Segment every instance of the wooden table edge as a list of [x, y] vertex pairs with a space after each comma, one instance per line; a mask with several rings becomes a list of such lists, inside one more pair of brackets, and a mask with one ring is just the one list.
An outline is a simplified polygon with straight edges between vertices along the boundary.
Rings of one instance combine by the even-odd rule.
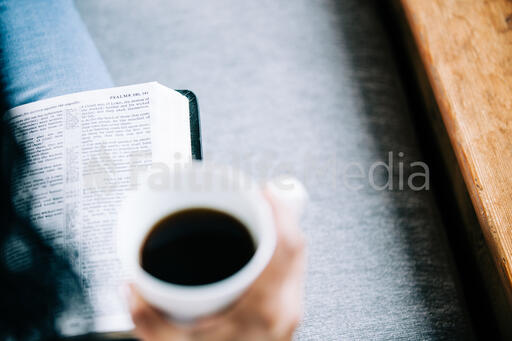
[[[429, 27], [422, 26], [424, 22], [418, 19], [418, 11], [421, 6], [418, 0], [400, 0], [415, 40], [428, 77], [437, 102], [453, 148], [484, 235], [491, 251], [506, 290], [510, 304], [512, 304], [512, 269], [511, 265], [512, 253], [507, 250], [509, 240], [504, 238], [508, 236], [509, 220], [507, 216], [499, 217], [500, 212], [495, 212], [493, 207], [489, 207], [493, 199], [489, 197], [489, 193], [482, 190], [483, 186], [478, 175], [479, 167], [468, 153], [470, 147], [461, 132], [463, 128], [456, 119], [460, 107], [450, 92], [455, 90], [446, 87], [445, 77], [439, 69], [436, 63], [437, 59], [432, 53], [444, 53], [429, 45], [428, 33]], [[456, 1], [447, 1], [441, 6], [437, 0], [429, 0], [432, 6], [438, 6], [442, 9], [447, 6], [456, 4]], [[443, 20], [434, 17], [430, 25], [441, 25]], [[450, 44], [448, 36], [444, 44]], [[500, 0], [495, 2], [506, 2], [506, 0]], [[477, 49], [471, 53], [478, 53]]]

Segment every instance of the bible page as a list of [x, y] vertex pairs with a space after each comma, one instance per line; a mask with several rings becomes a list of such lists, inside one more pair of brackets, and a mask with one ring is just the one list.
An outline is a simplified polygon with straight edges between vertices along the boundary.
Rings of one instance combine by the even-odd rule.
[[[18, 190], [13, 202], [20, 207], [30, 200], [31, 208], [31, 217], [40, 230], [41, 234], [54, 245], [69, 251], [72, 263], [81, 276], [83, 292], [91, 304], [91, 310], [86, 316], [94, 325], [94, 332], [111, 332], [131, 330], [132, 325], [124, 300], [119, 291], [120, 285], [127, 279], [121, 268], [116, 249], [116, 226], [117, 210], [127, 192], [134, 189], [134, 169], [146, 169], [156, 162], [169, 163], [176, 159], [185, 160], [191, 158], [191, 150], [188, 104], [186, 97], [157, 83], [153, 82], [129, 86], [83, 92], [47, 99], [13, 108], [7, 113], [6, 118], [14, 128], [17, 140], [27, 153], [28, 166], [17, 186]], [[61, 328], [66, 335], [77, 334], [83, 322], [63, 317]]]

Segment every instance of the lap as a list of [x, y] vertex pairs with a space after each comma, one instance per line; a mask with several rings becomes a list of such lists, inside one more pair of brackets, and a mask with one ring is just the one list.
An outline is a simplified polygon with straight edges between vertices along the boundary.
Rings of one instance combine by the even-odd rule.
[[0, 1], [0, 70], [2, 98], [7, 109], [22, 104], [46, 98], [84, 90], [112, 87], [112, 80], [97, 50], [71, 0], [34, 1], [30, 0], [16, 0], [14, 1]]

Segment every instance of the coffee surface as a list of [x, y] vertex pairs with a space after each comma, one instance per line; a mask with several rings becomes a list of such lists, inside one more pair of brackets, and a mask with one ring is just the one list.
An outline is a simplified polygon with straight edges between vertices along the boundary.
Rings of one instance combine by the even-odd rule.
[[244, 224], [231, 215], [212, 209], [195, 208], [179, 211], [164, 218], [153, 226], [142, 246], [140, 260], [143, 269], [151, 275], [164, 281], [176, 284], [194, 286], [217, 282], [234, 274], [247, 264], [254, 254], [255, 246], [252, 237]]

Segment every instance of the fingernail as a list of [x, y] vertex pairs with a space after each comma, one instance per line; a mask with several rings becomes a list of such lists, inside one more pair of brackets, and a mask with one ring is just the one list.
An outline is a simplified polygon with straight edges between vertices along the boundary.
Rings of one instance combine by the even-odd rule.
[[303, 184], [295, 177], [283, 175], [274, 179], [268, 183], [266, 187], [274, 199], [278, 200], [281, 204], [287, 208], [296, 218], [300, 218], [309, 200], [309, 196], [307, 191]]

